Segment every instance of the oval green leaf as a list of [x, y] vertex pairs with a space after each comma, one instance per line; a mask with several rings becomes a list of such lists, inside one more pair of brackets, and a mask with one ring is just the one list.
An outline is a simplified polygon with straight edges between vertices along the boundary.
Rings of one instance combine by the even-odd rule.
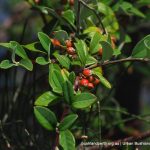
[[42, 126], [46, 129], [49, 130], [54, 130], [56, 126], [57, 122], [56, 116], [55, 115], [52, 111], [47, 108], [39, 106], [35, 106], [34, 109], [34, 113], [38, 121], [41, 125]]
[[67, 116], [60, 122], [60, 123], [58, 127], [60, 131], [62, 131], [70, 128], [76, 120], [78, 117], [78, 115], [76, 114], [72, 114]]
[[50, 49], [51, 42], [50, 37], [47, 36], [49, 35], [44, 34], [46, 33], [40, 32], [38, 33], [38, 37], [40, 41], [40, 42], [44, 49], [48, 52]]
[[5, 69], [7, 69], [12, 67], [16, 64], [11, 63], [10, 60], [3, 60], [0, 64], [0, 68]]
[[66, 131], [60, 131], [59, 140], [60, 145], [61, 145], [64, 150], [75, 150], [75, 140], [73, 134], [68, 130], [64, 130]]
[[45, 59], [44, 57], [37, 57], [36, 59], [36, 63], [40, 65], [46, 65], [50, 63], [46, 60]]
[[90, 106], [96, 101], [97, 97], [94, 95], [90, 93], [82, 93], [80, 94], [75, 96], [72, 103], [72, 106], [77, 109], [82, 109]]
[[47, 106], [52, 102], [58, 98], [58, 96], [57, 96], [53, 93], [49, 91], [46, 92], [40, 96], [39, 96], [35, 102], [35, 105], [42, 106]]

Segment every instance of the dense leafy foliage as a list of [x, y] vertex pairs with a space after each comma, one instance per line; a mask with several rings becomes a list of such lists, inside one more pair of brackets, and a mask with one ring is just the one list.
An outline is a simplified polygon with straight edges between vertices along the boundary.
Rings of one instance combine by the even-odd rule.
[[[99, 109], [98, 104], [101, 102], [100, 93], [97, 94], [97, 88], [100, 88], [109, 91], [113, 86], [103, 71], [103, 67], [108, 64], [115, 63], [115, 60], [120, 60], [124, 59], [127, 61], [138, 60], [149, 61], [150, 57], [150, 35], [148, 35], [141, 40], [134, 48], [131, 55], [127, 57], [123, 54], [119, 44], [122, 34], [120, 31], [120, 26], [116, 16], [117, 13], [140, 17], [144, 19], [146, 18], [145, 14], [140, 11], [140, 7], [145, 6], [150, 3], [147, 1], [139, 1], [135, 3], [138, 7], [126, 1], [119, 0], [115, 5], [112, 1], [95, 0], [89, 1], [86, 5], [83, 0], [76, 1], [72, 5], [69, 0], [63, 5], [62, 10], [58, 10], [62, 4], [59, 0], [45, 1], [35, 1], [29, 0], [28, 2], [32, 8], [36, 9], [46, 16], [50, 16], [50, 22], [53, 23], [53, 19], [57, 19], [57, 23], [50, 27], [49, 32], [45, 33], [41, 31], [37, 33], [37, 41], [26, 45], [22, 45], [15, 41], [11, 41], [8, 43], [0, 43], [0, 46], [5, 47], [11, 54], [11, 58], [2, 61], [0, 64], [0, 69], [6, 69], [18, 66], [31, 71], [33, 70], [35, 63], [42, 66], [46, 66], [49, 73], [48, 82], [49, 82], [50, 90], [43, 93], [35, 100], [34, 113], [39, 123], [46, 129], [52, 132], [56, 132], [59, 137], [59, 143], [56, 147], [60, 146], [65, 150], [73, 150], [76, 146], [75, 138], [71, 129], [79, 127], [82, 120], [78, 114], [81, 111], [86, 114], [90, 113], [90, 109], [95, 109], [98, 113]], [[51, 105], [62, 105], [63, 111], [65, 115], [63, 114], [61, 119], [57, 116], [57, 112], [51, 109]], [[123, 40], [123, 44], [128, 43], [130, 38], [126, 33]], [[88, 76], [83, 75], [83, 71], [85, 68], [90, 70], [91, 74]], [[31, 58], [28, 52], [39, 54], [37, 58]], [[67, 44], [68, 40], [70, 43]]]

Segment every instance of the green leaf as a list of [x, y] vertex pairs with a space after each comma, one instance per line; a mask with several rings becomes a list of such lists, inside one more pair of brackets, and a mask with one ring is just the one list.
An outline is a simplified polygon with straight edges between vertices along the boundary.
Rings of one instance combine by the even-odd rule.
[[56, 126], [57, 122], [56, 116], [55, 115], [52, 111], [47, 108], [39, 106], [35, 106], [34, 109], [34, 113], [38, 121], [41, 125], [42, 126], [46, 129], [49, 130], [54, 130]]
[[83, 66], [85, 66], [88, 54], [87, 47], [86, 43], [82, 40], [78, 40], [77, 43], [75, 43], [76, 50], [79, 58]]
[[72, 71], [69, 75], [69, 80], [74, 86], [74, 84], [76, 77], [75, 73], [73, 72]]
[[40, 96], [39, 96], [35, 102], [35, 105], [42, 106], [47, 106], [52, 102], [58, 98], [58, 96], [57, 96], [53, 93], [49, 91], [46, 92]]
[[97, 27], [93, 26], [91, 27], [87, 27], [89, 28], [85, 29], [83, 33], [86, 34], [93, 32], [94, 32], [94, 35], [96, 31], [97, 32], [101, 34], [101, 30]]
[[18, 42], [14, 41], [10, 41], [10, 48], [14, 50], [15, 50], [15, 54], [16, 54], [22, 58], [24, 59], [28, 59], [28, 57], [24, 49], [23, 48]]
[[113, 55], [113, 50], [111, 46], [108, 42], [104, 41], [101, 41], [100, 44], [101, 44], [103, 49], [102, 56], [102, 60], [104, 61], [105, 60], [109, 60]]
[[66, 101], [66, 102], [70, 104], [73, 99], [74, 93], [73, 86], [71, 82], [70, 81], [66, 81], [63, 83], [63, 87], [64, 97]]
[[23, 47], [30, 51], [42, 53], [47, 54], [45, 52], [38, 49], [38, 45], [41, 44], [39, 42], [35, 42], [30, 44], [24, 45], [22, 45]]
[[146, 18], [145, 14], [138, 10], [137, 8], [133, 7], [131, 7], [133, 8], [129, 10], [131, 11], [128, 11], [136, 15], [137, 16], [144, 18]]
[[38, 37], [40, 41], [40, 42], [45, 50], [48, 52], [50, 50], [51, 42], [50, 37], [47, 36], [49, 35], [44, 34], [46, 33], [40, 32], [38, 33]]
[[74, 97], [73, 101], [72, 106], [77, 109], [82, 109], [90, 106], [96, 101], [97, 97], [94, 95], [90, 93], [81, 93], [81, 94], [74, 96]]
[[70, 128], [76, 120], [78, 117], [78, 115], [76, 114], [72, 114], [67, 116], [60, 122], [60, 123], [58, 127], [60, 131], [62, 131]]
[[11, 46], [11, 44], [9, 43], [0, 43], [0, 46], [2, 46], [6, 48], [10, 48]]
[[97, 77], [98, 75], [98, 79], [99, 78], [101, 83], [106, 87], [110, 89], [111, 87], [111, 85], [108, 80], [104, 77], [103, 76], [101, 72], [97, 70], [94, 70], [93, 68], [92, 73], [95, 74]]
[[52, 55], [56, 56], [55, 57], [59, 62], [62, 66], [69, 70], [70, 66], [70, 62], [71, 63], [69, 58], [68, 57], [64, 55], [60, 55], [56, 53]]
[[120, 3], [119, 7], [120, 5], [120, 7], [125, 13], [130, 14], [130, 13], [140, 17], [145, 18], [145, 15], [135, 7], [130, 3], [128, 2], [123, 2], [121, 3]]
[[71, 10], [67, 10], [62, 13], [62, 17], [66, 19], [71, 25], [73, 25], [75, 20], [74, 12]]
[[150, 42], [150, 35], [147, 35], [147, 36], [142, 39], [142, 40], [137, 43], [132, 52], [131, 56], [135, 58], [146, 58], [144, 57], [150, 58], [150, 44], [148, 47], [148, 42]]
[[101, 34], [99, 32], [95, 32], [95, 33], [91, 40], [90, 45], [90, 53], [93, 54], [98, 52], [99, 46], [99, 42], [101, 38]]
[[7, 69], [12, 67], [16, 64], [11, 63], [10, 60], [3, 60], [0, 64], [0, 68], [5, 69]]
[[94, 64], [98, 63], [97, 62], [97, 61], [94, 57], [90, 56], [87, 57], [86, 66], [88, 66]]
[[60, 41], [61, 43], [65, 44], [65, 42], [69, 37], [67, 32], [63, 30], [58, 30], [60, 31], [55, 31], [54, 34], [54, 38]]
[[50, 63], [46, 60], [45, 59], [44, 57], [37, 57], [36, 59], [36, 63], [38, 63], [40, 65], [46, 65]]
[[62, 87], [64, 80], [60, 71], [57, 66], [57, 68], [56, 69], [56, 65], [51, 64], [50, 67], [49, 78], [49, 82], [54, 92], [61, 94], [63, 91], [62, 92]]
[[67, 81], [69, 77], [69, 74], [68, 69], [67, 71], [64, 67], [62, 70], [61, 68], [61, 73], [64, 80], [65, 81]]
[[34, 70], [33, 69], [33, 65], [31, 60], [27, 59], [21, 59], [19, 63], [19, 66], [21, 66], [25, 68], [30, 71]]
[[113, 55], [116, 56], [120, 55], [121, 54], [121, 50], [119, 49], [114, 49], [113, 51]]
[[66, 131], [60, 131], [59, 140], [60, 145], [61, 145], [64, 150], [75, 150], [75, 141], [74, 137], [70, 131], [68, 130], [64, 130]]
[[117, 20], [115, 14], [111, 8], [112, 7], [110, 7], [107, 5], [103, 3], [99, 2], [97, 3], [98, 9], [98, 11], [106, 16], [104, 18], [102, 21], [106, 30], [109, 32], [107, 33], [112, 33], [116, 32], [119, 28], [119, 25]]

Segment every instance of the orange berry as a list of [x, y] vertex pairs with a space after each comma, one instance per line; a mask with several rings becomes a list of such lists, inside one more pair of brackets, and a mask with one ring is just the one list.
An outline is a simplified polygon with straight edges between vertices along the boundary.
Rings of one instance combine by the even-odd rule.
[[99, 55], [102, 56], [103, 50], [101, 47], [99, 50]]
[[100, 82], [100, 80], [96, 78], [95, 79], [93, 83], [94, 85], [98, 85]]
[[80, 81], [80, 85], [83, 86], [88, 86], [89, 82], [87, 79], [81, 79]]
[[87, 85], [89, 89], [93, 89], [94, 88], [94, 84], [92, 83], [88, 83], [88, 85]]
[[93, 82], [94, 81], [94, 77], [92, 76], [90, 76], [88, 80], [90, 81], [88, 82]]
[[71, 40], [66, 40], [65, 43], [67, 47], [72, 47], [72, 43]]
[[69, 0], [69, 2], [70, 6], [74, 6], [74, 0]]
[[82, 75], [85, 75], [87, 77], [91, 75], [92, 73], [93, 72], [89, 69], [84, 69], [82, 73], [84, 74]]
[[67, 47], [67, 53], [71, 55], [74, 55], [75, 53], [75, 49], [72, 47]]
[[56, 46], [60, 46], [62, 44], [58, 41], [60, 40], [55, 39], [51, 39], [53, 45]]
[[41, 0], [35, 0], [33, 1], [37, 4], [39, 4]]

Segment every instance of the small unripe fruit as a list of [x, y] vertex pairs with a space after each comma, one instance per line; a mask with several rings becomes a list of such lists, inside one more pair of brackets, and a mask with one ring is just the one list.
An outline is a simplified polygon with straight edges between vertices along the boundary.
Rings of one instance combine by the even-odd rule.
[[65, 43], [67, 47], [72, 47], [72, 43], [71, 40], [66, 40]]
[[93, 72], [89, 69], [84, 69], [82, 73], [84, 74], [82, 75], [86, 75], [84, 76], [89, 77], [92, 73]]
[[88, 86], [89, 82], [87, 79], [81, 79], [80, 84], [82, 86]]
[[74, 0], [69, 0], [69, 2], [70, 6], [74, 6]]
[[39, 4], [41, 0], [35, 0], [33, 1], [37, 4]]
[[94, 88], [94, 84], [92, 83], [88, 83], [88, 85], [87, 85], [89, 89], [93, 89]]
[[76, 53], [74, 48], [72, 47], [68, 47], [67, 49], [67, 53], [71, 55], [74, 55]]
[[88, 80], [90, 81], [88, 82], [93, 82], [95, 80], [93, 76], [90, 76]]
[[99, 55], [102, 56], [103, 50], [101, 47], [99, 50]]
[[93, 83], [94, 85], [98, 85], [100, 82], [100, 80], [96, 78], [95, 79]]
[[56, 46], [60, 46], [62, 44], [56, 39], [51, 39], [53, 45]]

